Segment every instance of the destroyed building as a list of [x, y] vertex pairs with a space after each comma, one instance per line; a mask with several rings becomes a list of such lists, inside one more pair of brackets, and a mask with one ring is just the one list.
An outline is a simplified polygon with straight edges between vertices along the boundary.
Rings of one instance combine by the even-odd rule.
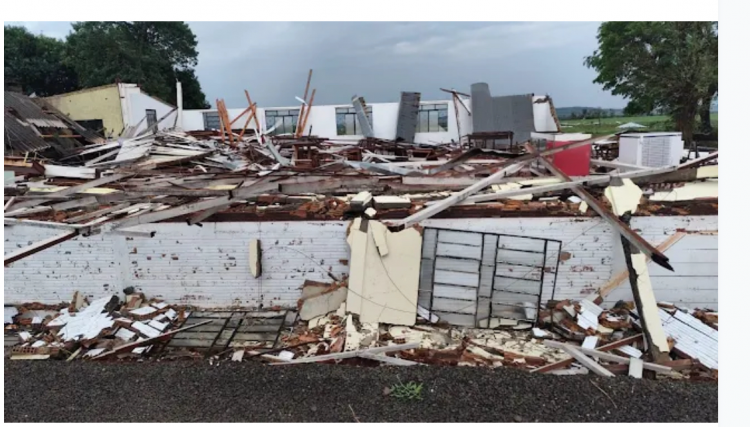
[[[34, 173], [17, 176], [5, 185], [5, 302], [23, 310], [30, 301], [50, 307], [70, 300], [71, 295], [86, 296], [94, 318], [109, 312], [104, 330], [120, 321], [127, 352], [165, 337], [213, 352], [275, 350], [274, 363], [296, 363], [357, 357], [397, 364], [430, 363], [445, 357], [449, 365], [514, 366], [555, 372], [579, 362], [581, 369], [607, 376], [647, 359], [642, 368], [665, 374], [681, 358], [706, 371], [718, 371], [718, 295], [718, 152], [685, 163], [668, 155], [662, 163], [645, 165], [599, 158], [593, 144], [619, 144], [618, 138], [561, 134], [551, 98], [529, 95], [472, 102], [478, 93], [473, 86], [471, 96], [450, 90], [448, 101], [423, 102], [418, 93], [403, 92], [399, 103], [370, 105], [356, 95], [348, 106], [316, 106], [308, 89], [300, 106], [286, 109], [260, 108], [249, 99], [246, 109], [228, 109], [220, 99], [215, 111], [183, 111], [178, 104], [172, 128], [162, 129], [163, 115], [146, 127], [133, 128], [118, 140], [84, 146], [66, 160], [38, 162]], [[131, 322], [162, 325], [170, 308], [169, 326], [154, 332]], [[114, 295], [124, 302], [112, 310], [99, 307]], [[71, 315], [69, 307], [44, 322]], [[162, 337], [160, 331], [196, 328]], [[603, 367], [588, 356], [614, 362]], [[615, 349], [630, 356], [604, 353]], [[243, 346], [247, 340], [264, 345]]]

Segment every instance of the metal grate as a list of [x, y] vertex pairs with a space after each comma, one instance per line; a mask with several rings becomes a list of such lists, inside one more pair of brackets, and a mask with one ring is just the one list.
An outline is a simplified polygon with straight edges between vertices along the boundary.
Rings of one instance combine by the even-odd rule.
[[277, 343], [282, 330], [287, 323], [288, 312], [228, 311], [221, 312], [195, 312], [187, 319], [182, 327], [193, 325], [208, 320], [213, 322], [176, 334], [168, 343], [168, 347], [185, 347], [205, 351], [207, 355], [215, 354], [234, 346], [262, 348], [273, 348]]
[[441, 229], [428, 227], [424, 229], [418, 302], [420, 306], [427, 308], [442, 319], [455, 325], [480, 327], [487, 324], [489, 318], [502, 318], [536, 322], [541, 304], [542, 294], [546, 285], [554, 293], [562, 243], [556, 240], [500, 234]]

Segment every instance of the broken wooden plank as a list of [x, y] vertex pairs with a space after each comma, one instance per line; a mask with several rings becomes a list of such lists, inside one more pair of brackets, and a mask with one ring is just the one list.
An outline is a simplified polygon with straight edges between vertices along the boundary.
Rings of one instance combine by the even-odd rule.
[[7, 266], [12, 263], [48, 248], [73, 238], [79, 234], [79, 230], [74, 230], [39, 241], [33, 244], [18, 250], [5, 256], [4, 261], [4, 265]]
[[205, 325], [214, 321], [215, 320], [207, 320], [202, 322], [201, 322], [177, 329], [140, 341], [124, 344], [109, 351], [101, 354], [93, 358], [94, 360], [99, 359], [125, 351], [128, 351], [138, 347], [146, 346], [157, 341], [174, 335], [178, 333], [199, 327]]
[[416, 342], [412, 343], [408, 343], [390, 346], [370, 348], [368, 349], [337, 353], [333, 353], [325, 355], [296, 359], [287, 362], [277, 363], [273, 363], [270, 365], [286, 365], [308, 363], [332, 360], [337, 360], [349, 358], [358, 357], [362, 354], [366, 353], [371, 354], [376, 354], [400, 351], [418, 348], [420, 344]]
[[562, 344], [560, 348], [572, 356], [580, 363], [588, 369], [593, 372], [601, 376], [608, 377], [612, 377], [615, 375], [600, 365], [595, 361], [591, 359], [580, 351], [579, 349], [569, 345]]
[[[613, 227], [632, 244], [642, 252], [648, 256], [657, 264], [671, 271], [675, 271], [669, 263], [669, 259], [657, 249], [636, 233], [628, 226], [621, 221], [617, 216], [602, 205], [600, 201], [593, 196], [580, 186], [576, 186], [571, 189], [575, 194], [583, 200], [598, 214]], [[573, 181], [571, 177], [564, 173], [547, 159], [543, 157], [543, 152], [538, 159], [554, 175], [568, 182]], [[529, 142], [525, 144], [528, 151], [532, 153], [539, 153]], [[575, 143], [567, 145], [568, 146], [575, 144]]]
[[126, 228], [138, 225], [156, 222], [220, 206], [227, 206], [233, 203], [241, 201], [253, 195], [261, 194], [270, 191], [274, 191], [278, 189], [278, 184], [267, 182], [259, 182], [251, 186], [229, 191], [230, 195], [188, 204], [173, 208], [132, 217], [122, 220], [115, 225], [114, 229]]
[[53, 207], [47, 206], [40, 206], [26, 209], [13, 209], [12, 211], [5, 213], [4, 217], [7, 218], [23, 217], [24, 216], [32, 215], [43, 212], [51, 211]]
[[[604, 299], [626, 279], [628, 278], [628, 270], [626, 269], [617, 274], [610, 280], [607, 283], [600, 287], [598, 291], [591, 294], [586, 298], [592, 301], [600, 298]], [[677, 232], [661, 243], [656, 247], [659, 251], [664, 252], [668, 250], [672, 246], [688, 234], [684, 232]], [[649, 257], [646, 261], [652, 261]]]
[[51, 205], [50, 208], [55, 211], [62, 211], [90, 206], [96, 205], [99, 203], [97, 198], [94, 196], [87, 196], [81, 198], [59, 203]]
[[79, 222], [93, 218], [101, 217], [102, 216], [122, 209], [127, 207], [131, 205], [130, 201], [125, 203], [117, 204], [117, 205], [80, 215], [72, 217], [67, 218], [64, 222], [70, 224]]
[[[127, 174], [116, 174], [104, 177], [75, 186], [68, 187], [62, 190], [57, 191], [51, 194], [56, 197], [66, 197], [79, 192], [121, 180], [133, 176], [133, 174], [125, 173]], [[24, 201], [17, 204], [15, 208], [33, 207], [45, 202], [45, 199], [34, 199]]]
[[45, 172], [45, 177], [64, 177], [68, 178], [91, 179], [95, 179], [97, 171], [93, 168], [77, 167], [44, 164]]
[[419, 211], [402, 220], [392, 222], [392, 223], [408, 227], [422, 221], [428, 219], [444, 210], [465, 200], [470, 196], [485, 188], [500, 179], [521, 170], [526, 163], [531, 162], [533, 157], [525, 162], [519, 162], [503, 168], [497, 172], [462, 190], [449, 197]]
[[631, 178], [644, 177], [663, 174], [671, 172], [675, 170], [674, 166], [662, 168], [627, 172], [616, 176], [610, 175], [592, 175], [576, 179], [570, 182], [566, 182], [541, 186], [534, 186], [526, 188], [512, 189], [486, 194], [475, 195], [466, 199], [464, 204], [477, 203], [498, 200], [518, 196], [531, 194], [532, 195], [569, 189], [582, 184], [601, 184], [609, 182], [615, 177], [626, 178]]
[[375, 354], [364, 352], [357, 357], [373, 360], [390, 365], [401, 366], [413, 366], [418, 365], [420, 363], [409, 360], [386, 356], [381, 354]]
[[631, 357], [629, 365], [629, 372], [628, 370], [629, 376], [634, 378], [641, 379], [644, 366], [643, 360]]
[[[629, 364], [631, 359], [627, 357], [623, 357], [597, 350], [588, 349], [580, 347], [573, 347], [572, 345], [554, 341], [546, 340], [544, 343], [547, 347], [561, 349], [567, 351], [567, 347], [573, 348], [588, 356], [595, 357], [600, 359], [623, 364]], [[660, 364], [644, 362], [643, 367], [646, 369], [661, 373], [667, 373], [673, 370], [669, 367]]]
[[[598, 347], [597, 350], [602, 351], [608, 351], [643, 340], [643, 334], [639, 334]], [[529, 372], [543, 373], [565, 368], [574, 362], [574, 357], [556, 362], [534, 369]]]
[[12, 196], [6, 203], [4, 207], [4, 212], [7, 212], [9, 207], [11, 207], [16, 200], [16, 196]]

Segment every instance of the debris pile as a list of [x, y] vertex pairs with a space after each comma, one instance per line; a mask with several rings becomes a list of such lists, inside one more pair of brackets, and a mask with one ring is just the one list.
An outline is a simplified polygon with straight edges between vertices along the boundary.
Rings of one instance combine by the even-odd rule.
[[65, 358], [69, 361], [79, 356], [83, 358], [99, 358], [111, 355], [145, 355], [163, 339], [174, 334], [178, 327], [190, 313], [181, 309], [177, 311], [165, 302], [152, 299], [147, 301], [142, 293], [134, 293], [126, 296], [125, 301], [120, 301], [116, 295], [91, 301], [76, 292], [71, 303], [59, 308], [29, 305], [21, 306], [15, 315], [6, 318], [6, 334], [10, 331], [16, 331], [19, 343], [11, 348], [11, 360], [39, 360], [53, 358]]
[[[311, 72], [297, 119], [260, 125], [255, 106], [246, 92], [249, 107], [232, 120], [223, 101], [217, 100], [220, 129], [187, 132], [158, 127], [174, 110], [137, 135], [131, 126], [116, 141], [84, 138], [83, 129], [58, 117], [53, 123], [85, 139], [66, 148], [63, 155], [45, 158], [6, 157], [4, 225], [59, 229], [61, 234], [6, 250], [5, 267], [59, 243], [100, 233], [149, 239], [159, 232], [158, 222], [177, 221], [198, 227], [221, 220], [244, 221], [351, 220], [345, 236], [349, 254], [347, 274], [326, 273], [332, 282], [304, 281], [297, 304], [264, 311], [239, 309], [206, 311], [178, 307], [134, 292], [89, 301], [77, 292], [65, 307], [18, 307], [6, 311], [6, 329], [15, 331], [21, 343], [13, 348], [13, 358], [102, 358], [113, 355], [151, 356], [156, 348], [173, 347], [192, 355], [199, 350], [214, 361], [224, 357], [236, 361], [253, 358], [277, 364], [331, 362], [407, 365], [422, 364], [519, 368], [538, 372], [642, 375], [643, 370], [664, 375], [718, 375], [718, 313], [704, 310], [689, 311], [656, 301], [647, 263], [675, 271], [664, 251], [688, 233], [680, 229], [656, 248], [629, 224], [633, 216], [718, 214], [718, 151], [694, 160], [661, 162], [656, 149], [629, 162], [634, 138], [611, 136], [566, 140], [552, 109], [549, 119], [557, 131], [536, 132], [492, 111], [523, 103], [529, 123], [534, 123], [532, 96], [491, 97], [485, 84], [472, 87], [473, 116], [456, 91], [447, 91], [469, 114], [477, 132], [450, 142], [415, 142], [420, 112], [420, 93], [402, 92], [394, 139], [375, 138], [365, 101], [355, 95], [351, 105], [362, 136], [341, 140], [317, 137], [307, 125], [316, 91], [308, 95]], [[434, 218], [482, 218], [504, 216], [596, 216], [617, 233], [626, 267], [586, 299], [544, 302], [542, 297], [555, 290], [563, 247], [562, 240], [461, 229], [440, 229], [426, 222]], [[264, 280], [262, 235], [248, 244], [248, 280]], [[628, 281], [635, 301], [606, 308], [601, 305], [609, 292]], [[50, 125], [45, 117], [9, 120], [15, 129], [20, 124]], [[447, 110], [441, 107], [426, 116], [447, 120]], [[17, 99], [17, 108], [26, 111], [27, 100]], [[48, 148], [44, 140], [36, 140], [37, 151]], [[240, 131], [232, 127], [247, 115]], [[5, 118], [21, 114], [8, 110]]]

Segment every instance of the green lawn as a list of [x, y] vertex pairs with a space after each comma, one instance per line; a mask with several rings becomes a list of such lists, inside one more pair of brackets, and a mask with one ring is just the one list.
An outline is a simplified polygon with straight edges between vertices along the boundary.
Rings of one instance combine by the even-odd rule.
[[[632, 122], [647, 126], [647, 128], [638, 129], [645, 131], [675, 131], [674, 126], [668, 116], [637, 116], [635, 117], [616, 117], [602, 118], [601, 121], [597, 118], [591, 119], [585, 119], [565, 120], [561, 121], [562, 129], [563, 133], [586, 133], [596, 135], [603, 135], [612, 134], [623, 130], [618, 128], [619, 125]], [[712, 113], [712, 122], [714, 129], [718, 129], [718, 113]]]

